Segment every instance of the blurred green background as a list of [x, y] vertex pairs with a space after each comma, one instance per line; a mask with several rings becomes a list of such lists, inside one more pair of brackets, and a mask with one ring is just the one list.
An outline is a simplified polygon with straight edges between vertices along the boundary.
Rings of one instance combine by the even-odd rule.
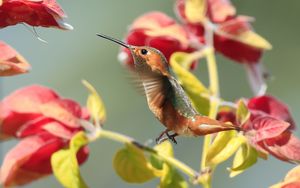
[[[27, 58], [33, 68], [30, 74], [13, 77], [1, 78], [1, 98], [18, 88], [36, 83], [55, 88], [62, 96], [75, 99], [85, 105], [87, 92], [80, 82], [82, 78], [89, 80], [100, 92], [105, 102], [108, 113], [108, 119], [105, 128], [129, 135], [142, 142], [155, 139], [163, 128], [147, 108], [145, 99], [135, 91], [126, 78], [126, 73], [117, 60], [118, 46], [96, 37], [95, 32], [104, 33], [121, 39], [124, 35], [129, 24], [138, 16], [148, 11], [155, 10], [162, 10], [174, 18], [173, 7], [173, 0], [153, 0], [149, 1], [133, 0], [128, 1], [112, 0], [108, 1], [100, 0], [91, 0], [87, 1], [59, 1], [69, 17], [67, 21], [75, 27], [74, 31], [64, 31], [53, 29], [37, 28], [39, 35], [50, 43], [45, 45], [39, 41], [22, 25], [0, 29], [0, 38], [14, 47]], [[268, 92], [286, 102], [290, 107], [296, 122], [300, 122], [299, 112], [300, 112], [299, 88], [300, 48], [299, 0], [280, 1], [260, 0], [234, 0], [233, 4], [237, 7], [238, 13], [255, 17], [257, 21], [253, 24], [256, 31], [270, 41], [273, 45], [273, 50], [265, 54], [262, 60], [274, 78], [269, 84]], [[157, 180], [141, 185], [129, 184], [122, 181], [114, 172], [112, 166], [112, 158], [115, 152], [121, 145], [108, 140], [100, 140], [90, 145], [91, 154], [89, 160], [82, 167], [82, 173], [91, 188], [110, 187], [156, 187]], [[272, 157], [267, 161], [259, 160], [258, 164], [235, 178], [230, 179], [226, 170], [231, 164], [230, 162], [221, 165], [215, 173], [213, 184], [215, 188], [224, 187], [241, 187], [245, 188], [260, 187], [267, 187], [279, 181], [293, 165], [276, 160]], [[224, 99], [233, 100], [242, 96], [250, 98], [251, 94], [243, 67], [218, 56], [218, 60], [222, 95]], [[202, 138], [184, 138], [178, 137], [178, 144], [174, 146], [176, 157], [196, 169], [199, 168]], [[53, 177], [48, 177], [24, 187], [41, 188], [61, 187]], [[9, 148], [13, 146], [16, 142], [1, 143], [2, 151], [2, 157]], [[205, 65], [200, 65], [197, 72], [205, 81], [206, 69]]]

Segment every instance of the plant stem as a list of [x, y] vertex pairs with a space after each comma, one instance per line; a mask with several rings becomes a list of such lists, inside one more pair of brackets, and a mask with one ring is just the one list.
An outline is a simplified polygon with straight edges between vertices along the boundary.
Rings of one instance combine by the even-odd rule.
[[208, 69], [209, 77], [210, 87], [211, 95], [216, 98], [219, 98], [219, 83], [217, 67], [216, 61], [214, 53], [214, 49], [212, 47], [207, 49], [208, 50], [206, 54], [207, 54], [206, 58], [207, 58]]
[[132, 138], [122, 134], [102, 129], [98, 131], [97, 132], [91, 140], [92, 141], [96, 140], [101, 137], [105, 138], [121, 143], [130, 144], [134, 145], [139, 148], [151, 154], [153, 154], [159, 157], [166, 162], [173, 166], [177, 168], [193, 179], [195, 180], [199, 178], [199, 173], [194, 170], [185, 164], [178, 160], [174, 158], [164, 155], [156, 150], [152, 148], [139, 143]]
[[[209, 118], [215, 119], [216, 117], [219, 104], [219, 84], [217, 68], [214, 52], [214, 49], [211, 47], [209, 47], [207, 52], [206, 55], [208, 67], [210, 86], [211, 95], [210, 102]], [[207, 166], [206, 161], [206, 157], [209, 147], [211, 143], [211, 135], [206, 135], [204, 138], [203, 148], [202, 153], [201, 167], [201, 171], [207, 171], [205, 178], [201, 183], [202, 183], [204, 188], [210, 188], [211, 186], [211, 176], [213, 172], [213, 167], [211, 167]]]

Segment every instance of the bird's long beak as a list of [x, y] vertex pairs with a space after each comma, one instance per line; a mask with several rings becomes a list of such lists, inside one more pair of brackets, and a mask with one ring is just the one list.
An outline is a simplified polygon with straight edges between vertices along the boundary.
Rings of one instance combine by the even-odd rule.
[[122, 41], [119, 40], [103, 34], [97, 34], [97, 36], [98, 36], [105, 39], [109, 40], [118, 44], [126, 48], [131, 49], [131, 46], [127, 44]]

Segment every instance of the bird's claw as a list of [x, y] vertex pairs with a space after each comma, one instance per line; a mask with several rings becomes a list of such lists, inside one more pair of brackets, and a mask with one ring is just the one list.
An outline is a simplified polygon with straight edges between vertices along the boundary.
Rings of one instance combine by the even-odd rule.
[[[166, 130], [162, 132], [159, 136], [159, 137], [156, 138], [156, 143], [159, 144], [163, 142], [164, 141], [169, 139], [170, 140], [174, 143], [177, 144], [177, 142], [175, 138], [175, 137], [179, 135], [176, 133], [175, 133], [171, 135], [167, 132], [169, 132], [169, 130]], [[165, 135], [168, 137], [163, 137]]]

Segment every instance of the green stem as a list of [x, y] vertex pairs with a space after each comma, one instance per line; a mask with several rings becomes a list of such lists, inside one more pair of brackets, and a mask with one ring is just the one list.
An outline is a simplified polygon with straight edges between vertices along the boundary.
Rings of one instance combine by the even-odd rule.
[[[216, 117], [219, 103], [219, 82], [218, 77], [217, 66], [214, 53], [214, 49], [212, 48], [208, 48], [206, 55], [208, 67], [210, 86], [211, 96], [210, 100], [210, 104], [209, 117], [213, 119], [217, 118]], [[212, 140], [211, 135], [205, 135], [204, 139], [201, 164], [201, 171], [207, 171], [205, 178], [202, 182], [204, 188], [210, 188], [211, 186], [211, 176], [213, 172], [213, 167], [211, 167], [207, 166], [206, 161], [206, 156], [210, 145]]]
[[217, 65], [214, 53], [214, 49], [212, 48], [208, 48], [207, 54], [206, 59], [207, 57], [208, 68], [209, 76], [210, 86], [210, 90], [213, 97], [219, 97], [219, 81], [218, 76]]
[[139, 143], [132, 138], [122, 134], [106, 130], [101, 129], [96, 133], [91, 141], [93, 141], [101, 137], [105, 138], [121, 143], [131, 144], [134, 145], [148, 153], [153, 154], [159, 157], [166, 162], [175, 167], [179, 169], [187, 175], [193, 179], [198, 179], [200, 174], [185, 164], [178, 160], [174, 158], [164, 155], [156, 150], [152, 148]]

